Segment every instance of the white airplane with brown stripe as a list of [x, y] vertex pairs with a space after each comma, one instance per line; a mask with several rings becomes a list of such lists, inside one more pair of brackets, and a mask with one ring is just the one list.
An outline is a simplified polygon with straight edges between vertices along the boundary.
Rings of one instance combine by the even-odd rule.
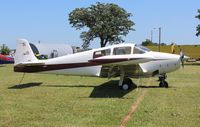
[[160, 81], [159, 86], [162, 87], [168, 87], [168, 83], [165, 81], [166, 77], [166, 73], [172, 72], [180, 68], [180, 56], [172, 54], [157, 52], [150, 51], [149, 49], [133, 44], [126, 44], [126, 43], [105, 47], [91, 50], [72, 54], [67, 55], [49, 59], [45, 59], [41, 60], [36, 57], [28, 41], [24, 39], [18, 39], [17, 42], [17, 46], [15, 55], [14, 72], [38, 73], [57, 74], [70, 75], [93, 76], [109, 78], [116, 77], [120, 77], [119, 84], [118, 84], [124, 91], [134, 86], [130, 78], [138, 78], [147, 77], [158, 76]]

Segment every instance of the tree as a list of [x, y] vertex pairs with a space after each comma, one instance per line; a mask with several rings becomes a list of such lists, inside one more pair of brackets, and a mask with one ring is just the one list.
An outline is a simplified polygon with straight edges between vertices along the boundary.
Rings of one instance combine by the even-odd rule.
[[4, 44], [2, 44], [2, 46], [0, 48], [0, 54], [7, 55], [10, 53], [10, 49]]
[[168, 44], [163, 43], [159, 44], [162, 46], [166, 46]]
[[158, 45], [157, 43], [153, 43], [151, 40], [147, 39], [141, 43], [143, 44], [141, 45], [145, 46], [149, 46]]
[[69, 14], [69, 18], [70, 24], [78, 30], [79, 30], [86, 27], [88, 31], [83, 31], [80, 36], [82, 38], [83, 42], [83, 48], [87, 48], [90, 44], [90, 41], [92, 41], [96, 38], [100, 38], [100, 45], [101, 47], [105, 47], [107, 43], [112, 44], [120, 43], [124, 41], [121, 36], [126, 36], [130, 30], [135, 30], [131, 27], [135, 24], [129, 19], [132, 13], [128, 13], [122, 8], [121, 8], [117, 5], [112, 3], [106, 4], [101, 3], [97, 2], [96, 5], [91, 5], [90, 7], [84, 8], [77, 8], [74, 10]]
[[[200, 23], [196, 28], [197, 31], [196, 36], [199, 36], [200, 34]], [[198, 11], [199, 14], [196, 16], [195, 17], [200, 20], [200, 8]]]

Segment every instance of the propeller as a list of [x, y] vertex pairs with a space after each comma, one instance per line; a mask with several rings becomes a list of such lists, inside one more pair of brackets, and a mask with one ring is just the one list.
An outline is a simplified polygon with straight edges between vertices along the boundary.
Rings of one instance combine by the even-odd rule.
[[182, 66], [183, 69], [184, 67], [184, 61], [188, 60], [190, 57], [184, 55], [183, 51], [182, 50], [181, 48], [180, 50], [180, 59]]
[[180, 55], [180, 59], [182, 67], [183, 69], [184, 67], [184, 55]]

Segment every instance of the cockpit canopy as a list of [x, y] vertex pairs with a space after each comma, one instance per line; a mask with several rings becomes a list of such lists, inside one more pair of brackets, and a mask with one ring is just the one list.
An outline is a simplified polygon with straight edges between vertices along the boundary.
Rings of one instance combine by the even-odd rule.
[[114, 48], [113, 53], [113, 55], [122, 55], [131, 54], [131, 51], [132, 47], [128, 46], [126, 47], [118, 47]]
[[115, 55], [124, 55], [137, 54], [141, 54], [151, 51], [147, 48], [142, 46], [134, 45], [136, 46], [132, 45], [134, 46], [128, 46], [124, 45], [126, 46], [115, 47], [113, 48], [109, 48], [101, 50], [95, 51], [93, 55], [93, 58], [96, 58], [104, 56]]
[[151, 51], [151, 50], [143, 46], [139, 45], [140, 46], [136, 45], [134, 47], [133, 54], [141, 54]]

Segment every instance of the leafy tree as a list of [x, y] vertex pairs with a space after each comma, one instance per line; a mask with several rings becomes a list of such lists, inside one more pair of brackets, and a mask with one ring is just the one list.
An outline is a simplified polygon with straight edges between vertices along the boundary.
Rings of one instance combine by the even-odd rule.
[[106, 4], [97, 2], [96, 5], [91, 5], [90, 7], [84, 8], [77, 8], [74, 10], [69, 14], [69, 18], [70, 24], [78, 30], [79, 30], [86, 27], [89, 29], [83, 29], [88, 31], [83, 31], [80, 36], [82, 38], [83, 42], [83, 48], [87, 48], [90, 44], [90, 41], [92, 41], [96, 38], [100, 38], [100, 46], [102, 47], [106, 46], [107, 43], [112, 44], [120, 43], [124, 41], [121, 36], [126, 36], [130, 30], [135, 30], [131, 27], [135, 24], [129, 19], [132, 13], [128, 13], [122, 8], [121, 8], [117, 5], [112, 3]]
[[[143, 44], [141, 45], [146, 46], [157, 46], [160, 44], [157, 43], [155, 43], [148, 39], [147, 39], [141, 43]], [[167, 44], [163, 43], [162, 43], [159, 45], [164, 46]]]
[[[200, 34], [200, 23], [196, 28], [197, 31], [196, 36], [199, 36]], [[200, 8], [198, 11], [199, 14], [196, 16], [195, 17], [200, 20]]]
[[151, 40], [147, 39], [141, 43], [143, 44], [141, 45], [145, 46], [149, 46], [158, 45], [157, 43], [153, 43]]
[[[163, 43], [159, 44], [162, 46], [166, 46], [168, 44]], [[156, 44], [157, 44], [157, 43], [156, 42]]]
[[0, 48], [0, 54], [7, 55], [10, 53], [10, 49], [8, 48], [9, 47], [4, 44], [2, 44], [2, 46]]

